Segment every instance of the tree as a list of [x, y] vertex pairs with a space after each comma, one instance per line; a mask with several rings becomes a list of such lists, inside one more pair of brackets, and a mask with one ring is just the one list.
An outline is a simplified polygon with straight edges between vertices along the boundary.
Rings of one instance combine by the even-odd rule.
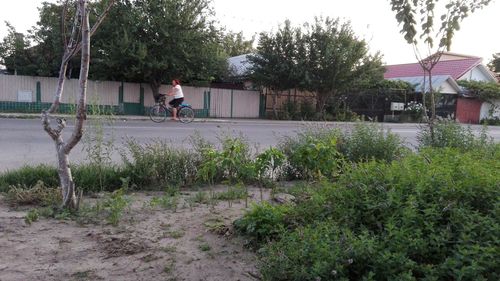
[[179, 78], [185, 81], [199, 80], [210, 81], [214, 79], [217, 72], [227, 69], [225, 57], [221, 56], [219, 51], [220, 33], [214, 26], [210, 18], [211, 11], [208, 0], [126, 0], [118, 2], [110, 15], [113, 19], [102, 26], [102, 31], [97, 35], [95, 47], [96, 54], [92, 63], [94, 70], [92, 76], [102, 79], [125, 80], [133, 82], [148, 82], [156, 99], [159, 95], [159, 89], [162, 83], [168, 83], [174, 78]]
[[255, 35], [249, 40], [244, 40], [242, 32], [237, 33], [229, 32], [222, 35], [221, 46], [224, 51], [229, 57], [236, 56], [244, 54], [248, 54], [254, 52], [253, 44], [255, 40]]
[[275, 34], [271, 33], [261, 33], [256, 53], [248, 56], [248, 60], [252, 65], [250, 71], [252, 79], [258, 84], [268, 89], [271, 93], [273, 99], [272, 103], [274, 118], [278, 119], [277, 106], [277, 97], [279, 92], [296, 87], [298, 79], [297, 78], [297, 42], [296, 37], [299, 31], [291, 27], [290, 21], [285, 21], [284, 26], [279, 28]]
[[300, 67], [305, 69], [303, 87], [308, 90], [316, 93], [317, 99], [316, 107], [318, 112], [322, 115], [326, 103], [329, 99], [333, 99], [367, 81], [379, 80], [383, 79], [383, 68], [380, 55], [369, 56], [368, 51], [368, 47], [365, 41], [357, 38], [354, 33], [349, 23], [342, 23], [337, 19], [325, 18], [316, 18], [314, 24], [310, 25], [305, 36], [305, 55], [300, 56], [303, 63]]
[[491, 70], [496, 73], [500, 73], [500, 53], [495, 53], [497, 54], [493, 54], [493, 58], [489, 64], [488, 65]]
[[[72, 209], [78, 209], [79, 203], [75, 194], [75, 185], [69, 165], [69, 155], [72, 149], [76, 146], [83, 136], [83, 128], [86, 118], [86, 101], [87, 81], [90, 57], [90, 38], [95, 32], [114, 2], [114, 0], [108, 0], [108, 7], [103, 14], [99, 17], [94, 25], [90, 29], [89, 17], [88, 0], [79, 0], [75, 2], [75, 12], [70, 34], [64, 45], [64, 51], [61, 62], [57, 87], [53, 103], [50, 108], [42, 113], [42, 124], [44, 129], [55, 143], [58, 162], [58, 172], [63, 200], [62, 207]], [[57, 112], [61, 99], [68, 65], [69, 61], [78, 53], [81, 53], [81, 57], [78, 100], [77, 104], [75, 125], [71, 137], [65, 142], [62, 133], [66, 125], [65, 119], [61, 118], [57, 118], [57, 127], [53, 128], [50, 123], [50, 115]], [[67, 10], [69, 4], [67, 0], [64, 5], [63, 16]]]
[[18, 33], [14, 27], [9, 23], [5, 22], [9, 31], [7, 35], [0, 44], [0, 63], [5, 65], [9, 74], [30, 75], [31, 63], [31, 57], [29, 54], [29, 41], [23, 33]]
[[[428, 87], [431, 97], [431, 118], [428, 123], [431, 127], [431, 135], [433, 139], [433, 124], [436, 118], [435, 105], [435, 93], [432, 84], [432, 71], [434, 67], [439, 61], [443, 52], [450, 49], [455, 32], [459, 30], [461, 21], [476, 10], [480, 9], [489, 4], [492, 0], [451, 0], [439, 2], [445, 5], [437, 6], [439, 0], [390, 0], [391, 8], [396, 14], [396, 19], [398, 24], [402, 25], [401, 32], [408, 44], [412, 45], [415, 55], [423, 70], [424, 74], [424, 82], [428, 76]], [[444, 11], [437, 22], [435, 19], [435, 11], [441, 9]], [[421, 48], [427, 49], [427, 54], [422, 56]], [[438, 42], [436, 50], [434, 49], [436, 40]], [[425, 106], [425, 92], [423, 96]], [[428, 88], [425, 85], [423, 89]]]

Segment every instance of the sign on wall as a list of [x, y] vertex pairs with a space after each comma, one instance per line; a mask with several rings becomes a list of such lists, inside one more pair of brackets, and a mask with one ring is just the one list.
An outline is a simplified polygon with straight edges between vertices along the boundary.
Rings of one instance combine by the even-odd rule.
[[33, 102], [33, 95], [32, 91], [23, 90], [19, 90], [17, 96], [17, 101], [20, 102]]

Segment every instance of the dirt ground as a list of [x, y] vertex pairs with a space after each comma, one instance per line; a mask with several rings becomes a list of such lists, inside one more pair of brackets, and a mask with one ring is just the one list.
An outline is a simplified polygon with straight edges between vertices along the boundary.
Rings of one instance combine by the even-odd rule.
[[[243, 239], [234, 235], [231, 223], [245, 211], [245, 201], [233, 202], [231, 207], [227, 201], [219, 201], [213, 209], [208, 204], [200, 204], [190, 207], [182, 201], [197, 192], [182, 192], [180, 206], [176, 211], [159, 208], [145, 207], [151, 199], [163, 195], [159, 193], [137, 193], [127, 194], [132, 200], [131, 207], [124, 214], [119, 225], [115, 227], [105, 223], [93, 224], [80, 224], [72, 220], [40, 219], [30, 225], [25, 224], [24, 218], [26, 211], [13, 210], [0, 198], [0, 281], [29, 280], [194, 280], [258, 280], [255, 253], [245, 248]], [[258, 188], [250, 188], [251, 201], [259, 201], [260, 197]], [[223, 191], [225, 187], [220, 187], [217, 191]], [[265, 200], [270, 196], [265, 193]]]

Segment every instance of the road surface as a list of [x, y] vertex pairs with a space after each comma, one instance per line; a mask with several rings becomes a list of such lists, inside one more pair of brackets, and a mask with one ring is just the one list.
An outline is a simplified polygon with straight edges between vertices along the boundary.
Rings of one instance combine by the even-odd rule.
[[[295, 135], [297, 131], [309, 126], [317, 126], [338, 127], [344, 130], [353, 126], [349, 123], [335, 123], [257, 120], [227, 120], [223, 122], [219, 120], [182, 124], [173, 121], [157, 124], [150, 121], [138, 120], [116, 120], [112, 126], [105, 126], [107, 139], [113, 136], [114, 148], [123, 148], [123, 141], [127, 138], [133, 138], [142, 143], [146, 143], [155, 138], [170, 141], [175, 147], [190, 147], [189, 137], [197, 131], [204, 138], [216, 144], [218, 135], [230, 133], [235, 134], [243, 134], [252, 144], [256, 144], [261, 149], [276, 145], [281, 137]], [[53, 142], [43, 130], [40, 121], [35, 119], [20, 119], [0, 118], [0, 172], [17, 168], [27, 164], [33, 165], [43, 163], [55, 165], [56, 161], [55, 150]], [[384, 123], [384, 127], [401, 136], [410, 147], [414, 147], [416, 143], [416, 136], [419, 129], [417, 124], [394, 124]], [[85, 160], [86, 153], [81, 150], [85, 147], [81, 143], [75, 147], [70, 156], [70, 162], [75, 163], [80, 163]], [[490, 127], [489, 133], [496, 141], [500, 141], [500, 127]], [[70, 121], [64, 132], [65, 140], [69, 139], [73, 127]], [[116, 150], [113, 154], [112, 159], [117, 162], [122, 161], [119, 154]], [[479, 132], [482, 126], [473, 126], [474, 131]]]

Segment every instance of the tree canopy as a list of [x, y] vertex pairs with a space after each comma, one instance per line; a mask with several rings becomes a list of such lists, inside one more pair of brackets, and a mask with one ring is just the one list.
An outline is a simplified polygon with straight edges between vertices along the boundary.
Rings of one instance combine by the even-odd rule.
[[383, 79], [383, 68], [380, 54], [370, 55], [368, 47], [365, 41], [357, 38], [349, 23], [341, 23], [338, 19], [324, 18], [316, 18], [313, 24], [305, 24], [303, 28], [292, 28], [290, 22], [286, 21], [282, 27], [275, 33], [262, 33], [259, 42], [256, 54], [248, 57], [253, 64], [252, 75], [255, 81], [268, 88], [279, 91], [294, 88], [306, 90], [316, 93], [317, 101], [317, 111], [322, 112], [327, 101], [346, 92]]
[[493, 72], [500, 73], [500, 53], [497, 53], [493, 55], [493, 58], [488, 65]]

